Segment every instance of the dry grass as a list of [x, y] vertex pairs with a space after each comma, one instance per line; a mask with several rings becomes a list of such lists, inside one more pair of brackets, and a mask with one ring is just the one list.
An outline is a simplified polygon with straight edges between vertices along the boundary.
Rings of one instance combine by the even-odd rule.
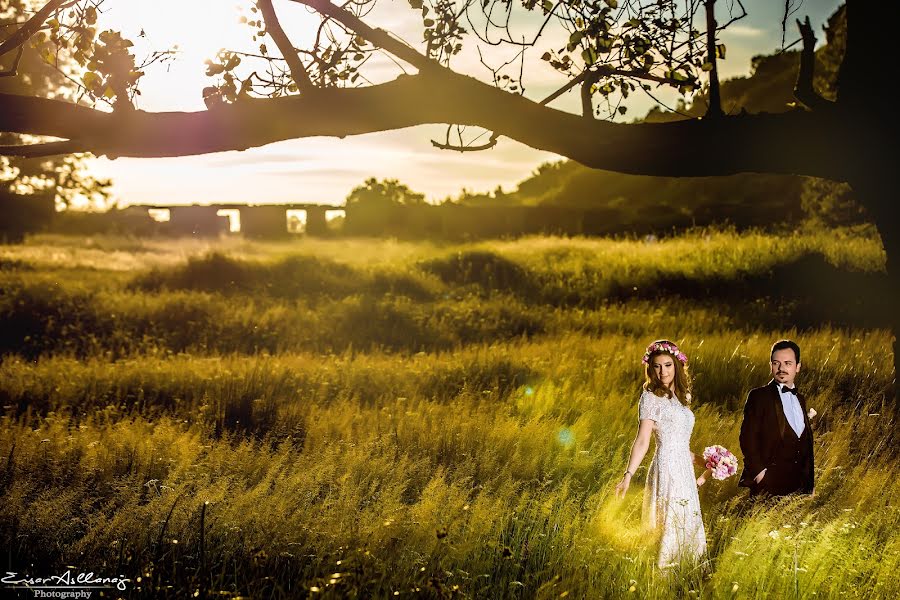
[[[53, 266], [34, 258], [80, 242], [54, 239], [3, 255], [26, 263], [0, 275], [23, 290], [43, 288], [51, 272], [61, 280], [54, 317], [79, 330], [69, 339], [61, 329], [35, 329], [41, 351], [29, 356], [9, 354], [0, 362], [0, 388], [5, 414], [0, 421], [0, 530], [9, 570], [50, 572], [66, 566], [132, 578], [133, 597], [180, 598], [199, 592], [231, 597], [409, 597], [546, 598], [573, 597], [717, 598], [898, 597], [900, 466], [895, 446], [896, 408], [886, 400], [892, 377], [889, 334], [884, 330], [822, 326], [797, 330], [771, 324], [763, 310], [752, 323], [733, 307], [672, 298], [609, 301], [587, 308], [482, 288], [478, 272], [467, 271], [469, 280], [441, 279], [416, 265], [453, 265], [453, 253], [486, 253], [518, 264], [542, 293], [549, 274], [605, 269], [621, 280], [672, 266], [671, 254], [703, 262], [688, 274], [701, 279], [716, 269], [732, 277], [815, 250], [846, 269], [879, 270], [871, 241], [778, 240], [713, 234], [714, 256], [735, 245], [732, 258], [710, 259], [699, 238], [659, 243], [537, 239], [448, 248], [372, 241], [364, 259], [365, 242], [304, 242], [296, 253], [329, 258], [371, 277], [381, 272], [406, 272], [429, 283], [433, 299], [385, 300], [366, 278], [353, 296], [324, 299], [261, 299], [255, 291], [129, 291], [127, 287], [155, 267], [163, 278], [210, 248], [159, 249], [182, 258], [168, 263], [128, 250], [140, 266], [118, 278], [67, 280], [83, 269], [103, 273], [103, 263]], [[742, 400], [748, 388], [765, 383], [767, 350], [774, 337], [797, 338], [805, 350], [801, 384], [815, 409], [817, 488], [815, 498], [785, 499], [775, 506], [748, 506], [735, 481], [711, 482], [700, 491], [710, 547], [707, 565], [666, 575], [654, 570], [654, 549], [640, 526], [640, 484], [621, 502], [611, 494], [636, 429], [640, 355], [649, 339], [670, 335], [687, 350], [695, 378], [695, 449], [717, 442], [736, 450]], [[132, 344], [114, 360], [109, 348], [126, 342], [140, 314], [166, 315], [172, 332], [183, 330], [180, 351], [164, 336]], [[395, 317], [367, 329], [379, 301], [445, 341], [392, 346], [413, 330]], [[295, 249], [231, 243], [227, 257], [276, 265]], [[214, 321], [187, 324], [189, 311], [206, 302], [246, 328], [208, 330]], [[267, 353], [237, 343], [265, 322], [279, 342]], [[484, 321], [505, 311], [507, 321], [525, 318], [541, 326], [526, 335]], [[342, 324], [322, 308], [355, 301], [361, 320]], [[61, 342], [92, 332], [96, 341], [78, 349]], [[281, 329], [317, 323], [305, 336]], [[115, 252], [119, 241], [101, 240], [102, 252]], [[335, 350], [329, 336], [348, 341]], [[42, 297], [18, 293], [26, 304]], [[81, 309], [82, 321], [64, 319]], [[304, 338], [310, 346], [281, 342]], [[115, 326], [101, 315], [116, 312]]]

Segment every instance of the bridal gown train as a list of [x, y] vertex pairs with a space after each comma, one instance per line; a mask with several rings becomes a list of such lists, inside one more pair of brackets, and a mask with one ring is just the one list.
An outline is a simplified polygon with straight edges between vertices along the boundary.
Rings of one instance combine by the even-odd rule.
[[660, 539], [658, 566], [664, 568], [676, 564], [683, 559], [696, 559], [706, 551], [706, 541], [693, 463], [689, 445], [695, 419], [692, 411], [677, 400], [658, 396], [645, 390], [640, 398], [639, 409], [640, 419], [650, 419], [656, 422], [655, 436], [656, 447], [648, 472], [644, 497], [643, 515], [645, 523], [658, 531]]

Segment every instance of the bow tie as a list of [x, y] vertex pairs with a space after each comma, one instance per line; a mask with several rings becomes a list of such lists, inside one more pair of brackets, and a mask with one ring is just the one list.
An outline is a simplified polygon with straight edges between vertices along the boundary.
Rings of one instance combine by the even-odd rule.
[[796, 395], [794, 396], [798, 395], [798, 391], [796, 387], [794, 388], [788, 388], [787, 386], [783, 386], [781, 389], [782, 393], [790, 393]]

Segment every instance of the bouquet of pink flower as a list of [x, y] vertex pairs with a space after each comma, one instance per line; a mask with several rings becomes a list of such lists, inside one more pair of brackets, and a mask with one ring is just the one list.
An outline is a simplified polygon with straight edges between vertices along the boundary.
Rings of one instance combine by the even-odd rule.
[[712, 470], [712, 477], [717, 480], [723, 480], [735, 474], [738, 468], [738, 462], [735, 456], [728, 450], [720, 445], [714, 445], [704, 449], [703, 456], [706, 468]]

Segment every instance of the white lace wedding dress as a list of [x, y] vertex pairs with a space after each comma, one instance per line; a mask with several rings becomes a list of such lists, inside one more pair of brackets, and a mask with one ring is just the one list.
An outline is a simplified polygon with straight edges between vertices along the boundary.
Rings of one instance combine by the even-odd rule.
[[677, 400], [658, 396], [645, 390], [639, 401], [639, 419], [650, 419], [656, 422], [655, 435], [656, 445], [647, 476], [644, 498], [643, 515], [645, 523], [659, 532], [661, 542], [658, 565], [663, 568], [671, 566], [684, 559], [696, 559], [706, 551], [705, 529], [703, 525], [695, 474], [689, 444], [695, 420], [692, 411]]

